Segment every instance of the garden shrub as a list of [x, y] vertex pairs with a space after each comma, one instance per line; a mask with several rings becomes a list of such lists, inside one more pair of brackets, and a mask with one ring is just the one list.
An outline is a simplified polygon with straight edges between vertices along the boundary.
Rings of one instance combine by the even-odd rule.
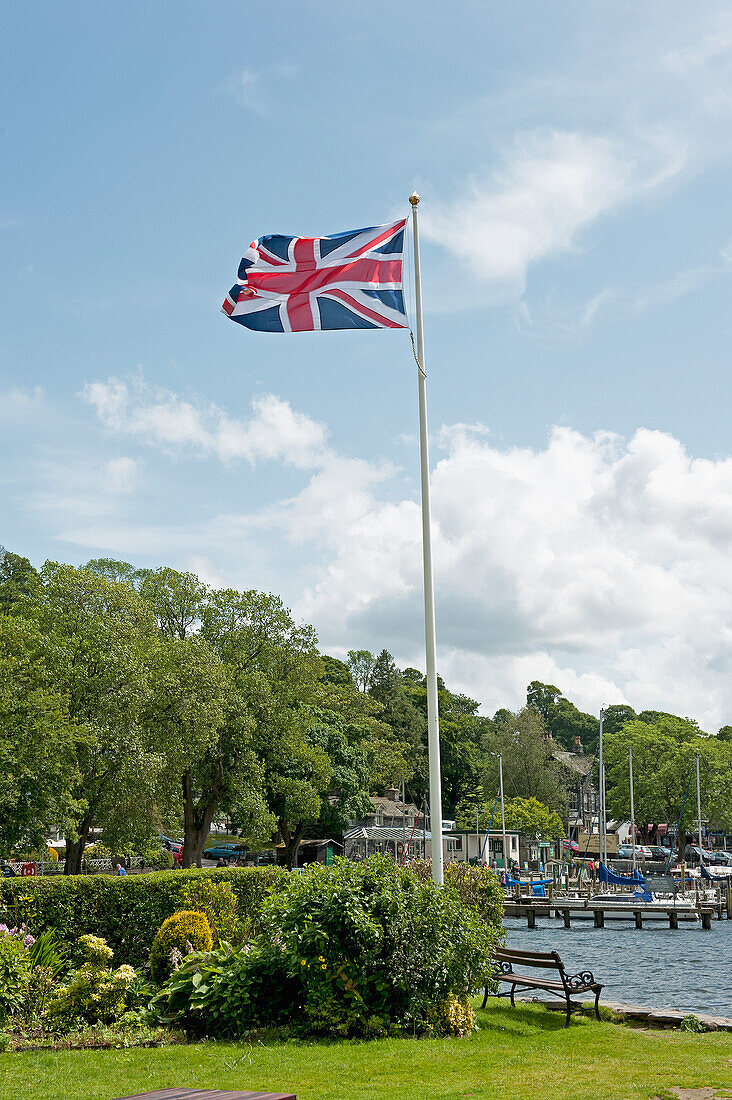
[[[330, 868], [315, 864], [300, 876], [294, 876], [287, 892], [272, 896], [263, 909], [263, 932], [250, 947], [188, 958], [165, 986], [160, 996], [175, 1019], [213, 1035], [235, 1035], [252, 1026], [266, 1026], [288, 1021], [316, 1034], [372, 1036], [391, 1033], [399, 1029], [463, 1032], [470, 1022], [464, 1011], [465, 998], [489, 980], [492, 953], [501, 934], [501, 926], [482, 917], [474, 907], [462, 904], [456, 890], [440, 888], [381, 856], [356, 864], [340, 859]], [[452, 1001], [444, 1007], [451, 994], [463, 1007], [461, 1015]]]
[[179, 964], [185, 955], [191, 952], [210, 951], [213, 945], [211, 927], [205, 914], [194, 910], [180, 910], [165, 920], [156, 934], [150, 952], [150, 969], [153, 980], [161, 985], [176, 967], [176, 957]]
[[3, 924], [0, 927], [0, 1021], [12, 1017], [15, 1025], [30, 1026], [39, 1023], [47, 1001], [51, 995], [58, 977], [67, 964], [66, 952], [49, 930], [36, 939], [23, 926], [10, 928]]
[[475, 1027], [474, 1013], [468, 997], [464, 995], [458, 997], [450, 993], [445, 999], [432, 1007], [427, 1014], [428, 1029], [438, 1036], [448, 1036], [461, 1037], [473, 1031]]
[[379, 856], [356, 865], [340, 859], [332, 868], [314, 867], [282, 897], [272, 899], [265, 911], [265, 923], [272, 937], [278, 937], [291, 969], [299, 968], [304, 987], [304, 1012], [313, 1031], [343, 1035], [368, 1033], [371, 1016], [420, 1031], [426, 1026], [428, 1011], [451, 993], [462, 995], [475, 991], [489, 977], [491, 954], [502, 929], [481, 917], [473, 907], [463, 905], [455, 890], [444, 890]]
[[118, 1019], [127, 1010], [130, 991], [136, 979], [135, 971], [131, 966], [123, 965], [113, 971], [111, 964], [113, 952], [102, 938], [91, 935], [83, 935], [78, 942], [85, 961], [81, 967], [69, 974], [67, 982], [59, 988], [48, 1004], [45, 1015], [46, 1022], [52, 1029], [63, 1031], [99, 1023], [108, 1024]]
[[284, 957], [276, 951], [264, 950], [258, 944], [233, 947], [227, 945], [207, 953], [192, 953], [185, 958], [152, 1003], [152, 1008], [162, 1022], [182, 1027], [190, 1033], [221, 1038], [236, 1038], [265, 1022], [270, 1026], [296, 1023], [301, 986], [297, 978], [288, 974]]
[[19, 1011], [23, 1005], [30, 977], [31, 968], [28, 949], [24, 941], [24, 934], [17, 935], [15, 929], [9, 929], [3, 925], [0, 929], [0, 1022]]
[[182, 908], [193, 909], [205, 914], [211, 928], [214, 948], [223, 943], [238, 944], [245, 938], [246, 924], [237, 917], [237, 900], [230, 883], [211, 878], [198, 878], [185, 883], [179, 895], [179, 901]]
[[[504, 892], [497, 875], [488, 868], [457, 861], [444, 864], [444, 885], [455, 890], [463, 904], [473, 906], [485, 919], [494, 924], [501, 925], [504, 914]], [[432, 874], [431, 860], [416, 860], [409, 863], [408, 867], [423, 881], [431, 880]]]
[[1, 918], [17, 924], [25, 923], [34, 935], [51, 928], [61, 941], [73, 945], [80, 934], [87, 933], [103, 937], [113, 949], [117, 960], [138, 965], [147, 961], [152, 940], [163, 921], [181, 907], [180, 893], [188, 882], [208, 880], [229, 883], [237, 900], [237, 912], [255, 935], [261, 931], [261, 909], [270, 894], [286, 890], [295, 877], [282, 867], [173, 870], [123, 876], [102, 875], [0, 878], [0, 914], [5, 907], [9, 916]]

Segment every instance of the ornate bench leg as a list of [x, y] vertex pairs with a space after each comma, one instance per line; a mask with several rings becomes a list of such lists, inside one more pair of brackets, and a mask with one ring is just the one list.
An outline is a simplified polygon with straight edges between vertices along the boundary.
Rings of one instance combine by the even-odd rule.
[[482, 1004], [480, 1009], [485, 1009], [489, 995], [489, 991], [487, 985], [484, 989], [484, 996]]
[[567, 1028], [570, 1026], [571, 1010], [570, 996], [571, 995], [567, 994], [567, 1000], [566, 1017], [564, 1027]]
[[515, 983], [511, 985], [511, 992], [510, 996], [511, 1004], [514, 1008], [515, 1006]]
[[598, 990], [595, 997], [595, 1011], [596, 1017], [599, 1021], [601, 1018], [599, 1012], [599, 1001], [601, 990]]

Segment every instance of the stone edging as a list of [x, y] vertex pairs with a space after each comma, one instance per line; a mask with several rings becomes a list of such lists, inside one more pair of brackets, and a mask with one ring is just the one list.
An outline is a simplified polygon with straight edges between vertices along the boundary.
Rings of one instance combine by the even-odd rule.
[[[691, 1010], [679, 1010], [652, 1008], [643, 1006], [622, 1004], [617, 1002], [608, 1001], [601, 1003], [601, 1008], [628, 1019], [648, 1024], [649, 1026], [663, 1028], [678, 1027], [686, 1017], [693, 1015], [700, 1021], [704, 1031], [732, 1031], [732, 1018], [717, 1016]], [[533, 1001], [551, 1010], [565, 1012], [565, 1005], [558, 1001], [550, 1001], [534, 997]], [[571, 1001], [572, 1007], [587, 1015], [594, 1015], [594, 1008], [590, 1002]]]

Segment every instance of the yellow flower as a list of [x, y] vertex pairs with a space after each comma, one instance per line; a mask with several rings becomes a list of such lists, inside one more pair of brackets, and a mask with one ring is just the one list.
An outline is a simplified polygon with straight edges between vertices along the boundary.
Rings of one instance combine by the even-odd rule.
[[306, 965], [306, 960], [304, 959], [301, 960], [301, 965], [304, 966]]
[[325, 962], [325, 960], [323, 956], [319, 956], [319, 960], [321, 963]]

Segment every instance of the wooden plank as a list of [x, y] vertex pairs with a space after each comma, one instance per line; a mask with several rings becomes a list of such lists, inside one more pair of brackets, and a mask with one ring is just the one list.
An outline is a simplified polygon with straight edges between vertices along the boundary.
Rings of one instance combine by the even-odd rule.
[[518, 956], [535, 959], [549, 959], [554, 960], [555, 956], [554, 952], [532, 952], [528, 950], [501, 947], [496, 950], [496, 957], [504, 958], [509, 961], [513, 958], [520, 957]]
[[522, 985], [547, 989], [555, 989], [560, 991], [564, 991], [564, 987], [562, 982], [549, 979], [544, 979], [537, 976], [523, 975], [516, 973], [510, 975], [504, 974], [499, 974], [495, 975], [497, 980], [507, 982], [511, 984]]
[[276, 1094], [250, 1091], [206, 1090], [183, 1088], [168, 1088], [160, 1090], [116, 1098], [116, 1100], [296, 1100], [295, 1094]]
[[561, 962], [549, 957], [541, 957], [537, 958], [527, 953], [513, 952], [508, 957], [504, 956], [503, 952], [497, 952], [496, 957], [497, 961], [509, 962], [512, 966], [525, 966], [544, 969], [552, 969], [559, 970], [561, 967]]

